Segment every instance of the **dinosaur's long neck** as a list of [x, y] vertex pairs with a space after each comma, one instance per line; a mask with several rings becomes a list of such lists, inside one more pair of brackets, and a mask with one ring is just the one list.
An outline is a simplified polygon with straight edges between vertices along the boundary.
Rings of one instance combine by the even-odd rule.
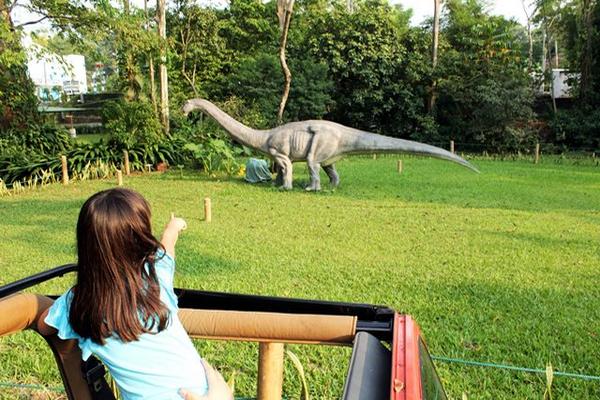
[[268, 134], [266, 132], [253, 129], [239, 122], [220, 109], [212, 103], [203, 99], [192, 99], [187, 102], [186, 107], [186, 111], [189, 112], [195, 109], [200, 109], [209, 115], [219, 123], [234, 139], [243, 144], [258, 150], [266, 151], [266, 142], [268, 138]]

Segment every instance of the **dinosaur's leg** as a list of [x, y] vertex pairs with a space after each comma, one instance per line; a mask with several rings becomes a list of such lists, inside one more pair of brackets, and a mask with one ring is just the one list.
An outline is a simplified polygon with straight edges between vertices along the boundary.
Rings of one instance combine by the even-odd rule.
[[328, 176], [330, 180], [330, 183], [333, 187], [337, 187], [339, 184], [339, 176], [335, 168], [335, 164], [329, 164], [331, 165], [324, 166], [322, 167]]
[[307, 158], [307, 164], [309, 169], [310, 179], [310, 183], [308, 187], [306, 187], [306, 191], [317, 191], [321, 190], [320, 181], [320, 176], [319, 174], [321, 166], [318, 162], [315, 162], [314, 158], [309, 155]]
[[280, 188], [287, 190], [291, 190], [293, 186], [292, 187], [293, 175], [293, 170], [292, 163], [288, 157], [283, 156], [283, 158], [282, 162], [285, 166], [283, 169], [282, 173], [283, 179], [283, 184]]
[[282, 186], [284, 182], [284, 179], [283, 170], [278, 164], [274, 162], [275, 164], [276, 177], [275, 181], [275, 185], [278, 186]]
[[282, 178], [282, 183], [280, 188], [287, 190], [292, 190], [292, 179], [293, 173], [291, 160], [285, 155], [278, 153], [275, 149], [271, 149], [270, 152], [274, 159], [277, 166], [278, 174], [276, 181], [276, 184], [279, 180], [280, 174]]

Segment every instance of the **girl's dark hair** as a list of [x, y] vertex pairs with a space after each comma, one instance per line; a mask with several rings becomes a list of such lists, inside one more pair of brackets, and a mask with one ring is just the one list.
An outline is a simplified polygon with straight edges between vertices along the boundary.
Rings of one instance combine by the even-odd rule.
[[69, 322], [76, 333], [97, 343], [103, 344], [106, 338], [116, 334], [123, 342], [135, 341], [141, 333], [161, 331], [166, 327], [169, 317], [168, 309], [160, 299], [160, 289], [154, 265], [156, 251], [163, 247], [151, 233], [151, 217], [149, 205], [139, 193], [127, 189], [117, 188], [96, 193], [85, 202], [80, 212], [76, 229], [78, 260], [78, 273], [70, 309]]

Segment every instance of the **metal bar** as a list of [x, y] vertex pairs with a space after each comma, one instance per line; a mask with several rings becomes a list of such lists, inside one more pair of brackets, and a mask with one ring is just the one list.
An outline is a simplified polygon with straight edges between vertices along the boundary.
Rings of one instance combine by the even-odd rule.
[[360, 320], [383, 321], [390, 321], [393, 317], [394, 311], [388, 307], [375, 305], [299, 299], [239, 294], [181, 289], [174, 289], [179, 299], [179, 307], [184, 308], [197, 308], [214, 310], [259, 311], [304, 314], [347, 315], [357, 316]]
[[4, 286], [0, 287], [0, 299], [30, 287], [37, 285], [41, 283], [74, 271], [78, 268], [76, 264], [67, 264], [27, 277]]

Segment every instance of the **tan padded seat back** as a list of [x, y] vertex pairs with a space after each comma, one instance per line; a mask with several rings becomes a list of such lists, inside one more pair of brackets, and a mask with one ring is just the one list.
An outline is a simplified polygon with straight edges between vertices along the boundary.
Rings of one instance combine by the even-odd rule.
[[0, 300], [0, 336], [7, 335], [22, 331], [31, 327], [35, 327], [40, 316], [53, 302], [50, 298], [43, 296], [32, 294], [18, 293]]
[[216, 310], [180, 309], [179, 314], [180, 320], [190, 336], [196, 338], [267, 342], [303, 343], [312, 344], [351, 344], [355, 336], [357, 318], [353, 316], [341, 316], [255, 312], [224, 311]]
[[[19, 293], [0, 300], [0, 336], [16, 333], [28, 329], [36, 329], [38, 320], [43, 312], [53, 303], [52, 299], [39, 295], [23, 293]], [[56, 335], [44, 337], [52, 350], [62, 378], [67, 395], [70, 400], [92, 400], [90, 392], [81, 370], [82, 361], [80, 350], [75, 340], [62, 340]]]

